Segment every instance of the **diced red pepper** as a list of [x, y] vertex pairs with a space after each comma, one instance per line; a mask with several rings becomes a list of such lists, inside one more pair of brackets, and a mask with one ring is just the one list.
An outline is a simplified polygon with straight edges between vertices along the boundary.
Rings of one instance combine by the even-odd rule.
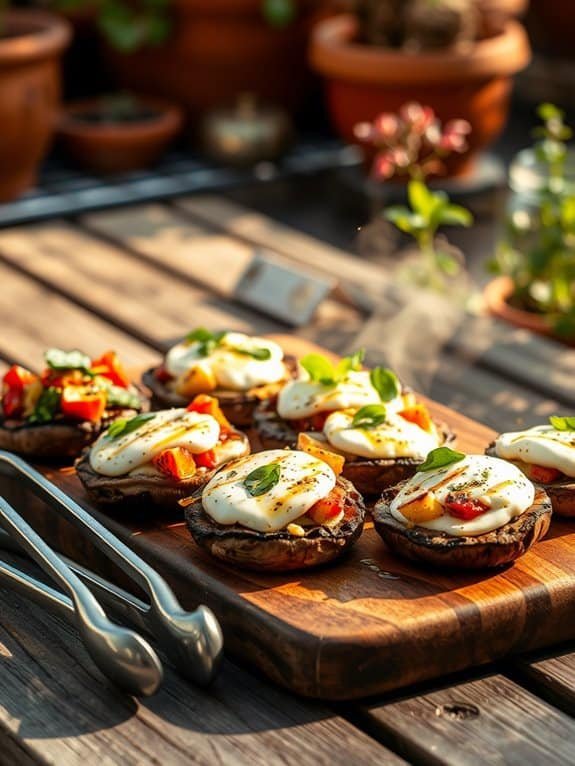
[[5, 374], [3, 378], [3, 383], [2, 406], [3, 412], [6, 417], [18, 417], [23, 415], [25, 401], [26, 389], [39, 380], [38, 376], [26, 369], [18, 365], [13, 365]]
[[175, 447], [166, 449], [152, 459], [152, 464], [165, 475], [173, 479], [182, 480], [193, 476], [196, 472], [196, 465], [193, 454], [185, 448], [181, 447]]
[[221, 430], [226, 432], [233, 429], [231, 424], [224, 415], [218, 402], [217, 398], [204, 394], [198, 394], [188, 406], [187, 410], [191, 412], [196, 412], [202, 414], [208, 414], [215, 418], [219, 425]]
[[461, 493], [455, 493], [447, 496], [445, 504], [445, 508], [449, 514], [459, 519], [466, 521], [473, 520], [490, 509], [478, 499], [469, 497]]
[[307, 514], [316, 524], [320, 525], [338, 517], [345, 507], [345, 492], [339, 487], [335, 487], [326, 497], [316, 503], [308, 510]]
[[43, 387], [50, 387], [62, 389], [68, 386], [80, 386], [84, 385], [90, 380], [81, 370], [67, 370], [69, 371], [55, 370], [48, 367], [42, 372], [41, 379]]
[[66, 386], [62, 392], [61, 405], [61, 410], [64, 415], [82, 421], [98, 422], [101, 419], [106, 408], [107, 398], [105, 391], [95, 391], [89, 387], [77, 386]]
[[131, 382], [120, 361], [115, 351], [107, 351], [100, 357], [92, 361], [91, 373], [107, 378], [115, 385], [124, 388], [128, 388]]
[[321, 412], [307, 418], [295, 419], [290, 421], [294, 429], [298, 432], [322, 432], [326, 421], [331, 412]]
[[526, 465], [526, 471], [528, 478], [537, 483], [548, 484], [556, 480], [561, 476], [561, 472], [558, 469], [532, 464]]
[[160, 365], [155, 371], [154, 375], [156, 379], [160, 382], [164, 383], [168, 382], [174, 378], [168, 371], [164, 365]]
[[211, 470], [217, 466], [217, 458], [214, 450], [208, 450], [204, 452], [194, 455], [195, 464], [199, 467], [204, 467]]

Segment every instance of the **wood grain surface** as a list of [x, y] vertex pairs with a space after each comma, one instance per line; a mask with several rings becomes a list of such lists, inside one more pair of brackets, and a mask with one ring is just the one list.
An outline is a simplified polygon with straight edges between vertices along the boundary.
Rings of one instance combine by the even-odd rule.
[[[554, 522], [551, 535], [510, 568], [498, 572], [457, 574], [419, 568], [391, 555], [369, 523], [360, 541], [346, 560], [331, 568], [288, 576], [241, 572], [216, 562], [195, 547], [182, 521], [176, 517], [158, 520], [157, 515], [144, 509], [136, 515], [94, 513], [167, 576], [187, 605], [192, 606], [201, 600], [212, 607], [222, 622], [228, 650], [243, 661], [258, 668], [275, 681], [304, 695], [329, 699], [351, 699], [401, 687], [497, 659], [509, 653], [545, 646], [575, 637], [575, 536], [569, 523]], [[430, 403], [435, 417], [447, 421], [458, 434], [458, 447], [469, 452], [482, 452], [494, 432], [438, 404]], [[77, 547], [77, 537], [52, 517], [36, 512], [36, 526], [44, 524], [45, 533], [57, 534], [59, 545], [68, 552]], [[85, 505], [87, 501], [73, 471], [48, 469], [47, 475]], [[300, 355], [313, 348], [304, 340], [282, 336], [281, 341], [288, 352]], [[83, 546], [82, 555], [91, 557], [91, 550]]]

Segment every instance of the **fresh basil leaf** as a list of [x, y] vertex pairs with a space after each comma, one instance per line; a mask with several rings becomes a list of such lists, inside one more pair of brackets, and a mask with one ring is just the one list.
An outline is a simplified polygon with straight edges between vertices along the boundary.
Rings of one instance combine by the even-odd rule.
[[280, 478], [281, 470], [279, 463], [271, 463], [259, 467], [253, 471], [244, 479], [243, 484], [250, 494], [255, 497], [265, 494], [273, 488], [278, 482]]
[[106, 387], [107, 397], [107, 406], [130, 409], [140, 409], [142, 405], [139, 395], [135, 392], [118, 386], [111, 385]]
[[359, 409], [354, 416], [351, 424], [351, 428], [355, 428], [368, 430], [374, 428], [375, 428], [385, 422], [386, 418], [386, 407], [382, 404], [375, 404], [371, 405], [367, 405]]
[[417, 468], [418, 472], [424, 472], [439, 469], [460, 461], [464, 459], [467, 456], [465, 454], [451, 449], [447, 447], [439, 447], [429, 452], [425, 461]]
[[142, 425], [155, 417], [155, 413], [142, 413], [130, 419], [121, 418], [114, 421], [109, 427], [105, 435], [112, 440], [128, 434], [138, 429]]
[[187, 334], [184, 340], [189, 343], [198, 342], [202, 343], [209, 340], [213, 339], [213, 335], [210, 331], [203, 327], [199, 327]]
[[335, 369], [335, 378], [337, 382], [342, 381], [348, 376], [349, 372], [361, 370], [363, 361], [365, 354], [365, 349], [360, 349], [353, 354], [347, 357], [344, 357], [337, 365]]
[[45, 359], [46, 363], [51, 369], [58, 370], [80, 370], [90, 375], [91, 362], [90, 358], [85, 354], [78, 350], [74, 350], [67, 352], [63, 350], [55, 348], [51, 348], [45, 352]]
[[550, 416], [549, 421], [551, 425], [555, 430], [562, 431], [575, 431], [575, 417], [571, 416]]
[[266, 361], [270, 359], [272, 355], [270, 349], [261, 347], [263, 348], [248, 349], [244, 348], [235, 348], [229, 349], [238, 354], [251, 357], [259, 361]]
[[61, 395], [58, 389], [53, 387], [48, 387], [43, 390], [36, 404], [33, 412], [27, 420], [31, 423], [47, 423], [52, 421], [60, 408]]
[[300, 364], [307, 372], [311, 381], [323, 383], [325, 385], [333, 385], [335, 382], [335, 372], [333, 364], [325, 357], [318, 354], [308, 354], [300, 360]]
[[387, 402], [392, 400], [398, 396], [401, 392], [401, 385], [397, 376], [392, 370], [381, 367], [375, 367], [370, 374], [370, 380], [372, 385], [378, 393], [382, 402]]

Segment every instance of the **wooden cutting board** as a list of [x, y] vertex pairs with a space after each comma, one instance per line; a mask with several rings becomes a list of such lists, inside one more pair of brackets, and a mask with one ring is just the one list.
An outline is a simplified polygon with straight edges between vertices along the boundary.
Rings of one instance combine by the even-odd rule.
[[[506, 655], [575, 638], [575, 523], [554, 521], [548, 537], [514, 565], [500, 572], [457, 574], [416, 566], [390, 554], [369, 521], [359, 542], [346, 560], [323, 570], [283, 575], [243, 572], [216, 562], [194, 545], [178, 512], [171, 518], [145, 508], [129, 514], [125, 512], [105, 513], [91, 507], [72, 469], [43, 468], [44, 472], [163, 573], [188, 608], [203, 602], [212, 608], [222, 623], [227, 651], [282, 685], [306, 696], [330, 699], [352, 699], [394, 689], [498, 659]], [[117, 574], [110, 563], [56, 515], [27, 496], [26, 513], [39, 531], [61, 550], [112, 578]], [[457, 433], [460, 450], [481, 453], [494, 435], [491, 430], [439, 404], [429, 403], [434, 416], [449, 423]], [[278, 338], [288, 353], [302, 355], [318, 349], [300, 338]]]

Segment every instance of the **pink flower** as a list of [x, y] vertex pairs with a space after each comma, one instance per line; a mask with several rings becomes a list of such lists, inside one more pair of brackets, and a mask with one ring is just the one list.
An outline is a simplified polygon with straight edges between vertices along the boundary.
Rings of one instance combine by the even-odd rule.
[[439, 146], [443, 151], [450, 152], [462, 153], [467, 150], [468, 146], [465, 136], [457, 133], [444, 133], [440, 141]]
[[398, 118], [394, 115], [390, 113], [383, 113], [374, 120], [373, 126], [376, 139], [380, 138], [386, 141], [393, 140], [397, 135], [400, 129], [400, 123]]
[[431, 107], [423, 106], [416, 102], [410, 102], [401, 107], [399, 113], [406, 126], [419, 133], [423, 134], [427, 129], [435, 120], [435, 112]]
[[372, 176], [378, 180], [386, 180], [392, 177], [395, 172], [395, 166], [391, 154], [388, 152], [377, 155], [372, 166]]
[[461, 119], [455, 119], [448, 121], [444, 128], [444, 133], [451, 134], [458, 134], [464, 136], [469, 135], [472, 129], [470, 124], [468, 121]]
[[374, 134], [373, 124], [367, 122], [356, 123], [353, 130], [355, 137], [359, 140], [364, 142], [373, 140]]

